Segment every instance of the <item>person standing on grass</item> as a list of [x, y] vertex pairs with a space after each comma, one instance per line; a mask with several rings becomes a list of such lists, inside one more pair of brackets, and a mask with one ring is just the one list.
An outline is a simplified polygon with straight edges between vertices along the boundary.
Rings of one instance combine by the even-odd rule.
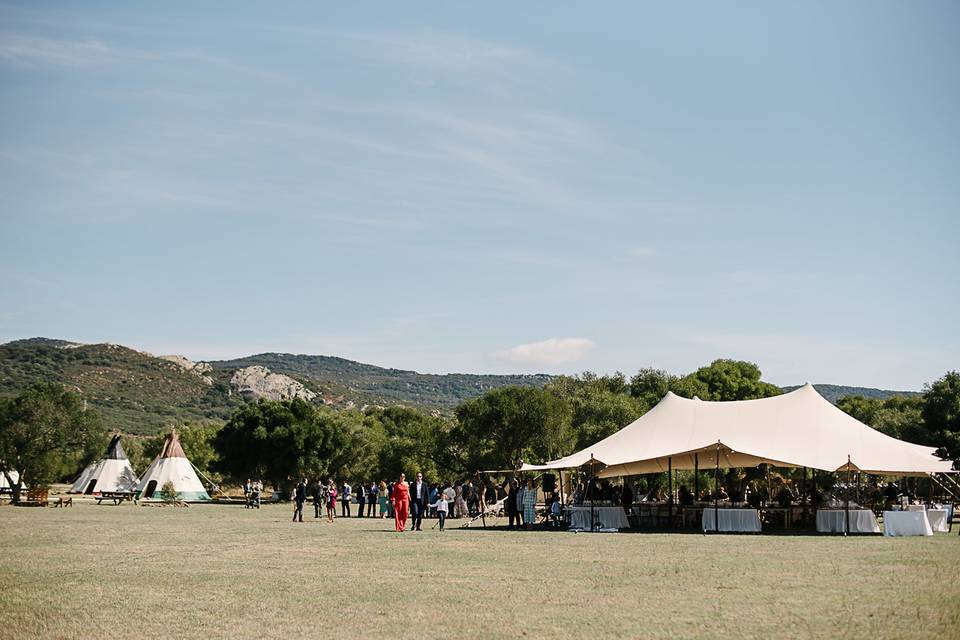
[[379, 490], [376, 482], [371, 482], [368, 493], [368, 506], [367, 517], [376, 517], [376, 509], [379, 498]]
[[534, 486], [533, 478], [527, 480], [527, 486], [523, 493], [523, 516], [528, 530], [531, 530], [536, 518], [536, 513], [535, 508], [536, 504], [537, 492]]
[[310, 491], [315, 513], [315, 519], [321, 518], [321, 511], [324, 501], [325, 488], [320, 478], [317, 478]]
[[245, 499], [245, 508], [251, 508], [251, 501], [250, 497], [251, 493], [251, 484], [250, 479], [247, 479], [243, 486], [243, 491]]
[[448, 504], [443, 492], [437, 492], [436, 501], [429, 505], [432, 509], [435, 509], [438, 520], [439, 528], [440, 531], [444, 531], [446, 518], [448, 511]]
[[388, 517], [393, 518], [395, 517], [394, 497], [395, 483], [389, 483], [386, 488], [387, 488], [388, 504]]
[[511, 499], [513, 499], [515, 503], [515, 507], [517, 524], [517, 528], [523, 528], [524, 507], [523, 498], [525, 491], [525, 485], [518, 482], [515, 494], [511, 494]]
[[342, 517], [351, 517], [351, 497], [352, 491], [348, 482], [344, 481], [341, 491], [340, 496], [342, 513]]
[[358, 517], [364, 517], [365, 513], [366, 497], [366, 489], [365, 482], [361, 481], [357, 486], [356, 493], [357, 497], [358, 509]]
[[455, 497], [455, 491], [453, 487], [449, 482], [444, 482], [444, 489], [442, 492], [442, 496], [446, 499], [448, 508], [448, 516], [453, 513], [453, 509]]
[[261, 505], [261, 499], [264, 488], [262, 480], [258, 478], [254, 484], [252, 489], [253, 493], [253, 498], [252, 496], [253, 504], [256, 509], [260, 509]]
[[409, 498], [410, 502], [412, 519], [411, 530], [422, 531], [421, 525], [422, 525], [423, 512], [427, 508], [429, 487], [425, 481], [424, 483], [422, 472], [417, 472], [415, 481], [409, 483]]
[[409, 488], [405, 480], [405, 475], [401, 473], [398, 481], [394, 484], [391, 499], [392, 509], [395, 515], [395, 521], [396, 531], [403, 532], [406, 526], [410, 497], [409, 492]]
[[507, 487], [507, 496], [505, 502], [505, 508], [508, 518], [508, 526], [510, 530], [520, 526], [517, 503], [516, 501], [518, 489], [518, 482], [514, 478]]
[[303, 522], [303, 506], [306, 499], [306, 495], [307, 483], [305, 477], [296, 487], [294, 491], [294, 498], [295, 510], [293, 516], [293, 521]]
[[328, 520], [332, 523], [336, 516], [337, 489], [333, 479], [329, 478], [327, 485], [327, 494], [326, 492], [327, 499], [326, 503]]
[[462, 482], [458, 480], [455, 489], [454, 518], [460, 518], [465, 517], [467, 513], [467, 504], [464, 498], [464, 486]]

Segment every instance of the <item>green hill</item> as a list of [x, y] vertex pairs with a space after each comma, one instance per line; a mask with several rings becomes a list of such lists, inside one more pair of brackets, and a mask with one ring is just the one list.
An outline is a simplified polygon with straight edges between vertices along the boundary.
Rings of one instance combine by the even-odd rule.
[[340, 404], [345, 400], [365, 404], [391, 405], [402, 404], [432, 409], [449, 410], [464, 400], [481, 395], [488, 390], [503, 386], [542, 386], [552, 377], [544, 374], [526, 375], [424, 374], [408, 370], [388, 369], [331, 356], [265, 353], [232, 360], [209, 362], [217, 370], [232, 370], [255, 365], [264, 366], [277, 373], [282, 373], [301, 381], [310, 388], [320, 392], [329, 403]]
[[[850, 396], [857, 395], [875, 399], [886, 399], [893, 396], [911, 396], [920, 395], [920, 392], [912, 391], [900, 391], [886, 390], [871, 388], [826, 384], [813, 384], [814, 388], [823, 396], [832, 403], [836, 404], [839, 399], [845, 396]], [[783, 392], [788, 392], [797, 389], [800, 385], [782, 387]]]
[[0, 396], [12, 396], [36, 380], [55, 380], [79, 389], [91, 405], [99, 410], [109, 428], [140, 434], [154, 433], [170, 422], [188, 420], [226, 419], [242, 401], [230, 393], [229, 375], [213, 376], [211, 385], [200, 376], [173, 363], [126, 347], [110, 344], [80, 345], [59, 340], [29, 339], [0, 345]]
[[201, 374], [159, 357], [115, 344], [82, 344], [44, 338], [33, 338], [0, 345], [0, 397], [11, 397], [36, 380], [55, 380], [77, 388], [94, 408], [99, 410], [109, 428], [137, 434], [150, 434], [173, 422], [189, 420], [226, 420], [244, 400], [231, 390], [230, 379], [236, 369], [256, 365], [265, 366], [273, 372], [288, 375], [318, 394], [324, 403], [337, 407], [402, 404], [428, 410], [448, 411], [465, 399], [477, 396], [492, 388], [508, 385], [543, 385], [550, 377], [545, 375], [484, 375], [456, 374], [436, 375], [381, 368], [335, 357], [282, 354], [262, 354], [230, 361], [212, 362], [212, 370]]
[[[136, 434], [153, 434], [172, 422], [227, 419], [244, 400], [231, 388], [230, 380], [236, 369], [258, 365], [293, 378], [318, 394], [318, 400], [335, 407], [401, 404], [427, 410], [451, 411], [458, 403], [503, 385], [542, 386], [552, 378], [546, 375], [423, 374], [407, 370], [389, 369], [329, 356], [265, 353], [232, 360], [211, 362], [201, 371], [143, 352], [112, 344], [81, 344], [45, 338], [33, 338], [0, 345], [0, 397], [11, 397], [36, 380], [59, 381], [79, 389], [91, 405], [100, 411], [108, 428]], [[817, 384], [815, 388], [831, 402], [849, 394], [883, 399], [894, 395], [913, 395], [917, 392], [888, 391], [868, 388]], [[797, 387], [783, 387], [787, 392]]]

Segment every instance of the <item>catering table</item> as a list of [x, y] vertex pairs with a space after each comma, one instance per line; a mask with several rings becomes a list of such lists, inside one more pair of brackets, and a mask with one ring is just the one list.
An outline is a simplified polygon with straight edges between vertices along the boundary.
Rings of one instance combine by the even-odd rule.
[[948, 509], [928, 509], [926, 513], [932, 530], [936, 532], [949, 532]]
[[[846, 512], [842, 510], [830, 509], [832, 510], [816, 510], [816, 528], [819, 533], [843, 533], [845, 529]], [[872, 511], [863, 509], [849, 510], [849, 533], [881, 533], [878, 522]]]
[[[593, 507], [594, 522], [600, 523], [603, 528], [625, 529], [631, 527], [623, 507], [601, 506]], [[570, 506], [566, 508], [571, 528], [584, 529], [591, 529], [591, 506]]]
[[[756, 509], [742, 509], [722, 508], [718, 509], [704, 508], [702, 522], [704, 531], [715, 531], [728, 532], [732, 531], [743, 532], [761, 532], [761, 524], [759, 513]], [[717, 517], [715, 521], [715, 512]]]
[[925, 511], [926, 509], [925, 505], [921, 504], [910, 504], [912, 505], [907, 505], [906, 511]]
[[883, 515], [885, 536], [932, 536], [933, 532], [929, 520], [925, 511], [884, 511]]

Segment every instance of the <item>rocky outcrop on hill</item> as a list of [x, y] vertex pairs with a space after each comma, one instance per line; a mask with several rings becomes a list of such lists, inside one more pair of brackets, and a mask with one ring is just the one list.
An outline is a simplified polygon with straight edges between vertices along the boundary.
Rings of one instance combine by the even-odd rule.
[[257, 365], [239, 369], [232, 376], [230, 382], [231, 389], [248, 399], [260, 399], [277, 400], [299, 398], [309, 401], [313, 400], [318, 395], [296, 380], [286, 375], [273, 373], [266, 367]]
[[181, 355], [162, 355], [157, 358], [171, 362], [192, 373], [200, 377], [203, 382], [209, 386], [213, 384], [212, 376], [206, 375], [214, 369], [209, 363], [203, 362], [194, 362]]

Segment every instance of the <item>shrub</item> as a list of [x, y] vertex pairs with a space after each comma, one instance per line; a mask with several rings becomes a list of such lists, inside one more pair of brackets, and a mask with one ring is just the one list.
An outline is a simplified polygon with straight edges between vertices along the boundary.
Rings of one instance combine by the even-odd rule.
[[179, 493], [176, 490], [172, 481], [168, 481], [161, 487], [160, 494], [161, 499], [166, 503], [172, 503], [176, 501]]

